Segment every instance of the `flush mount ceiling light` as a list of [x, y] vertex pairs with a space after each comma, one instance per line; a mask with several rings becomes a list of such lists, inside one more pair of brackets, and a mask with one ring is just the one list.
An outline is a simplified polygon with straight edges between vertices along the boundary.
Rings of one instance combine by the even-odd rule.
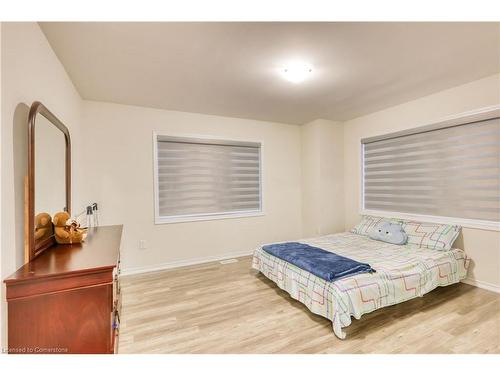
[[311, 75], [312, 71], [312, 66], [306, 63], [300, 62], [293, 62], [286, 65], [282, 68], [282, 76], [287, 80], [293, 83], [299, 83], [303, 81]]

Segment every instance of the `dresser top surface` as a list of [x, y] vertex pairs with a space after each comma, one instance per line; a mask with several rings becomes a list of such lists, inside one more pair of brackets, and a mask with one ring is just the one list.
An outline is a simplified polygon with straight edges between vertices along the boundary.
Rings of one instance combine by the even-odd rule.
[[123, 225], [117, 225], [115, 226], [106, 226], [91, 228], [88, 230], [88, 234], [84, 242], [80, 244], [64, 245], [57, 245], [45, 251], [33, 260], [19, 268], [16, 272], [3, 281], [7, 284], [63, 275], [110, 269], [116, 267], [119, 256], [120, 245]]

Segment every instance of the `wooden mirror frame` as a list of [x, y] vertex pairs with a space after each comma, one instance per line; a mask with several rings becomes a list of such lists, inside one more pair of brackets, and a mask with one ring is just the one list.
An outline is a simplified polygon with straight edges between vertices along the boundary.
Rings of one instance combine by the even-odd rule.
[[71, 141], [68, 128], [52, 113], [40, 102], [36, 101], [31, 105], [28, 117], [28, 158], [27, 199], [27, 223], [25, 223], [27, 230], [27, 261], [31, 261], [45, 250], [51, 247], [55, 244], [55, 240], [54, 235], [38, 243], [35, 243], [35, 188], [35, 132], [37, 115], [41, 115], [46, 119], [64, 134], [66, 147], [65, 158], [65, 171], [66, 203], [65, 209], [71, 216]]

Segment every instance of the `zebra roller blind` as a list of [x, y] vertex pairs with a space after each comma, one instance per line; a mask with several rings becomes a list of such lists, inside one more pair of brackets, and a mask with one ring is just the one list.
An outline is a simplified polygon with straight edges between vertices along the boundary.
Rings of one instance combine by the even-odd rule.
[[156, 214], [159, 221], [165, 218], [219, 215], [240, 213], [257, 212], [261, 210], [261, 160], [260, 155], [261, 147], [260, 143], [227, 141], [192, 138], [185, 138], [156, 135], [157, 167], [157, 199]]
[[425, 131], [381, 139], [363, 140], [363, 200], [365, 209], [470, 219], [500, 222], [500, 118], [494, 118], [445, 128]]

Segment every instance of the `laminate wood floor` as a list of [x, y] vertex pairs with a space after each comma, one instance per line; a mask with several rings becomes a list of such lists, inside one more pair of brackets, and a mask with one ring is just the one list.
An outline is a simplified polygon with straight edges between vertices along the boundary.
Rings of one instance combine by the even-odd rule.
[[224, 265], [217, 262], [165, 271], [121, 277], [123, 298], [122, 319], [119, 346], [119, 353], [500, 353], [500, 295], [464, 284], [438, 288], [423, 297], [367, 314], [346, 328], [347, 338], [341, 341], [334, 334], [329, 320], [313, 314], [304, 306], [263, 276], [250, 268], [251, 257], [241, 257], [238, 262]]

